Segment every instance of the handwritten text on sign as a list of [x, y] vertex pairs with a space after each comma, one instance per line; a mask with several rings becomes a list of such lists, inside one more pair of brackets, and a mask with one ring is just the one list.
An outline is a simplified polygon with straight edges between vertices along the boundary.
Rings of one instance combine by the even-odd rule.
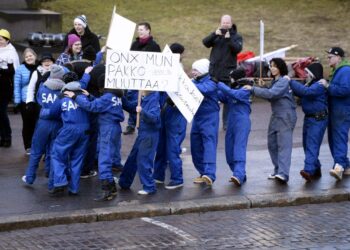
[[106, 73], [105, 87], [110, 88], [143, 90], [160, 91], [178, 91], [178, 76], [179, 54], [167, 54], [151, 52], [125, 51], [107, 50]]

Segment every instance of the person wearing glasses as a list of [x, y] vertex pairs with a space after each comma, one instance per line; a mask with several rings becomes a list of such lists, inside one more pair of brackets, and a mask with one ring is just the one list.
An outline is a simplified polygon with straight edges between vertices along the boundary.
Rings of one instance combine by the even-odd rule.
[[329, 113], [328, 136], [329, 146], [334, 162], [333, 168], [330, 171], [330, 175], [339, 180], [341, 180], [343, 175], [350, 175], [350, 168], [349, 159], [347, 156], [348, 148], [347, 144], [350, 125], [350, 63], [344, 58], [345, 54], [343, 49], [339, 47], [332, 47], [327, 51], [328, 57], [328, 63], [331, 68], [329, 79], [329, 84], [322, 82], [328, 90], [329, 98]]

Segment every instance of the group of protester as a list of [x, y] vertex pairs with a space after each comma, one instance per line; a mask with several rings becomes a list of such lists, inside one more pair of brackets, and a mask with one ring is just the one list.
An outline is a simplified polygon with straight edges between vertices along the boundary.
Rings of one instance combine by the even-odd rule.
[[[142, 91], [141, 105], [137, 100], [138, 90], [104, 89], [105, 67], [102, 61], [105, 48], [101, 49], [96, 35], [90, 31], [85, 15], [74, 18], [74, 28], [67, 34], [66, 49], [56, 60], [48, 53], [43, 53], [38, 64], [36, 52], [29, 48], [23, 52], [24, 63], [19, 64], [18, 55], [10, 42], [11, 36], [7, 30], [0, 29], [0, 59], [1, 147], [11, 147], [11, 130], [7, 113], [7, 107], [10, 100], [13, 82], [15, 106], [20, 110], [23, 122], [23, 137], [24, 147], [30, 158], [26, 172], [22, 179], [26, 184], [33, 185], [40, 160], [45, 154], [45, 171], [48, 178], [48, 190], [54, 196], [62, 195], [67, 187], [70, 195], [78, 195], [80, 178], [95, 176], [94, 163], [97, 157], [99, 177], [101, 181], [102, 193], [96, 200], [111, 200], [117, 195], [117, 184], [123, 189], [130, 189], [137, 171], [142, 185], [141, 196], [156, 193], [156, 184], [164, 183], [166, 168], [170, 167], [170, 182], [165, 185], [168, 190], [182, 187], [184, 182], [182, 173], [181, 144], [185, 138], [187, 122], [176, 106], [165, 92]], [[197, 60], [192, 65], [191, 78], [204, 98], [194, 117], [190, 136], [192, 161], [199, 174], [192, 182], [210, 186], [216, 181], [216, 154], [218, 139], [220, 102], [224, 104], [223, 119], [226, 132], [225, 144], [226, 160], [232, 172], [230, 181], [239, 186], [246, 182], [246, 151], [250, 131], [251, 95], [271, 101], [272, 114], [268, 130], [268, 148], [274, 169], [268, 178], [288, 183], [291, 160], [293, 131], [297, 120], [295, 100], [293, 94], [301, 98], [302, 108], [305, 114], [303, 130], [303, 145], [305, 153], [305, 167], [299, 174], [308, 181], [321, 176], [321, 165], [318, 159], [321, 143], [327, 126], [329, 144], [335, 163], [329, 173], [340, 181], [343, 174], [350, 174], [350, 165], [347, 156], [347, 145], [350, 122], [350, 65], [344, 58], [345, 53], [340, 47], [334, 47], [327, 51], [329, 64], [332, 69], [329, 83], [323, 79], [323, 66], [319, 63], [313, 63], [305, 69], [307, 77], [304, 83], [289, 79], [286, 62], [280, 58], [274, 58], [269, 62], [272, 81], [269, 88], [261, 81], [257, 84], [245, 77], [245, 70], [237, 66], [237, 54], [243, 49], [243, 39], [229, 15], [223, 15], [218, 28], [202, 40], [203, 44], [211, 49], [210, 58]], [[130, 50], [160, 52], [160, 46], [152, 39], [150, 23], [145, 22], [137, 24], [138, 35]], [[128, 125], [124, 134], [134, 133], [136, 125], [136, 115], [140, 116], [137, 138], [123, 167], [121, 160], [121, 124], [124, 120], [124, 110], [129, 113]], [[183, 54], [185, 49], [183, 45], [175, 43], [170, 46], [173, 53]], [[112, 169], [121, 170], [119, 178], [114, 177]]]

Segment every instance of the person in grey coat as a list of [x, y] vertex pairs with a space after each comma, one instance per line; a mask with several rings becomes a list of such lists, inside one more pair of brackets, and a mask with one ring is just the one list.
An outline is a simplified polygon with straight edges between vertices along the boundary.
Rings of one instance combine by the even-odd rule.
[[275, 179], [283, 183], [287, 183], [289, 179], [289, 173], [291, 162], [293, 131], [297, 120], [296, 111], [296, 105], [290, 89], [288, 79], [284, 76], [288, 75], [287, 65], [282, 58], [273, 58], [270, 62], [270, 69], [273, 79], [269, 88], [245, 85], [244, 88], [252, 91], [255, 96], [268, 100], [271, 104], [272, 114], [270, 120], [268, 131], [268, 148], [271, 159], [274, 166], [274, 172], [268, 176], [269, 179]]

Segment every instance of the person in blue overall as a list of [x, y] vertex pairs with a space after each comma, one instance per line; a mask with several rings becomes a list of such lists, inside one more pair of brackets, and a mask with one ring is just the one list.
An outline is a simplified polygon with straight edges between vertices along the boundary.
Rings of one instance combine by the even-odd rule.
[[[39, 116], [39, 119], [36, 125], [32, 141], [30, 158], [28, 166], [25, 174], [22, 178], [23, 182], [27, 184], [33, 184], [36, 178], [36, 173], [41, 159], [44, 154], [46, 154], [45, 161], [45, 166], [48, 166], [48, 169], [44, 169], [49, 177], [50, 168], [50, 164], [51, 158], [50, 156], [53, 143], [56, 137], [58, 132], [62, 125], [62, 120], [58, 117], [51, 119], [50, 118], [46, 119]], [[65, 83], [61, 80], [64, 74], [64, 71], [62, 67], [57, 65], [52, 65], [50, 69], [50, 77], [43, 83], [41, 83], [37, 93], [37, 101], [40, 106], [45, 109], [49, 109], [58, 99], [59, 94]], [[52, 180], [49, 180], [49, 190], [53, 188], [52, 184]]]
[[329, 174], [338, 180], [342, 179], [343, 175], [350, 175], [350, 168], [349, 159], [347, 155], [348, 149], [348, 138], [350, 126], [350, 63], [344, 59], [345, 54], [343, 49], [339, 47], [334, 47], [328, 50], [328, 62], [332, 70], [331, 71], [329, 81], [329, 85], [324, 81], [324, 86], [328, 87], [329, 100], [328, 98], [329, 107], [328, 141], [331, 153], [334, 160], [334, 165]]
[[[220, 82], [218, 83], [219, 95], [220, 101], [229, 104], [228, 122], [225, 140], [225, 146], [226, 160], [233, 174], [230, 179], [231, 182], [238, 186], [240, 186], [246, 182], [246, 155], [248, 139], [251, 129], [251, 122], [250, 118], [251, 108], [251, 103], [250, 99], [251, 95], [251, 91], [241, 88], [245, 85], [253, 85], [253, 81], [240, 77], [236, 77], [236, 75], [246, 76], [243, 68], [237, 68], [230, 73], [231, 79], [231, 88], [225, 84]], [[224, 94], [222, 97], [221, 92]], [[243, 71], [243, 74], [239, 73]]]
[[[88, 112], [78, 106], [74, 100], [68, 97], [62, 95], [58, 101], [49, 109], [42, 109], [40, 114], [44, 117], [61, 117], [63, 124], [62, 128], [59, 131], [53, 145], [51, 163], [51, 171], [53, 175], [54, 183], [54, 188], [49, 192], [54, 196], [59, 196], [63, 194], [66, 186], [68, 185], [68, 190], [70, 195], [77, 195], [79, 191], [80, 178], [80, 174], [88, 143], [88, 136], [90, 127], [89, 122]], [[61, 91], [64, 95], [65, 90], [73, 91], [78, 93], [82, 91], [81, 86], [79, 82], [70, 82], [63, 87]], [[70, 173], [70, 180], [67, 179], [67, 173]]]
[[192, 159], [194, 166], [201, 176], [194, 178], [194, 183], [198, 184], [203, 183], [211, 187], [216, 178], [216, 152], [218, 139], [219, 119], [219, 101], [216, 82], [211, 79], [208, 73], [209, 69], [209, 59], [201, 59], [196, 61], [192, 65], [193, 82], [201, 93], [203, 94], [204, 98], [194, 117], [190, 135], [190, 139]]
[[[180, 156], [181, 152], [182, 152], [181, 145], [186, 135], [187, 121], [170, 98], [165, 92], [162, 92], [163, 97], [160, 104], [162, 108], [161, 117], [161, 127], [157, 152], [155, 160], [153, 177], [154, 177], [156, 183], [164, 183], [165, 177], [165, 172], [168, 165], [170, 170], [170, 182], [164, 187], [167, 189], [175, 189], [183, 186], [183, 182], [182, 160]], [[184, 52], [184, 47], [178, 43], [174, 43], [170, 45], [171, 52], [180, 54], [180, 62], [181, 64], [181, 59]]]
[[323, 77], [323, 66], [319, 63], [313, 63], [305, 68], [305, 71], [307, 76], [305, 85], [295, 80], [290, 80], [289, 83], [292, 90], [295, 95], [301, 98], [301, 103], [302, 109], [305, 114], [303, 126], [303, 147], [305, 155], [304, 169], [300, 171], [300, 175], [309, 183], [313, 179], [321, 177], [321, 164], [318, 158], [321, 145], [328, 122], [327, 99], [327, 90], [320, 82]]
[[243, 88], [251, 90], [254, 95], [268, 100], [271, 104], [272, 114], [270, 120], [268, 131], [268, 148], [271, 159], [274, 166], [274, 172], [268, 176], [269, 179], [274, 179], [284, 184], [288, 183], [290, 170], [293, 139], [293, 131], [297, 120], [296, 111], [296, 104], [289, 86], [289, 81], [286, 77], [288, 74], [287, 66], [283, 59], [279, 58], [273, 58], [270, 62], [270, 69], [273, 79], [269, 88], [248, 85]]
[[[154, 160], [158, 144], [160, 124], [160, 116], [159, 93], [157, 92], [143, 91], [141, 105], [136, 107], [136, 112], [140, 114], [140, 125], [138, 131], [138, 135], [131, 151], [126, 161], [118, 182], [120, 187], [123, 189], [129, 189], [137, 172], [143, 187], [143, 189], [137, 192], [140, 195], [146, 195], [156, 193], [156, 188], [152, 173], [153, 173]], [[124, 105], [128, 105], [127, 103], [123, 104]]]
[[[98, 80], [99, 88], [101, 95], [98, 99], [90, 95], [87, 91], [83, 90], [83, 95], [77, 95], [73, 92], [65, 92], [66, 95], [74, 100], [81, 108], [94, 113], [98, 113], [98, 122], [100, 142], [99, 145], [98, 163], [99, 175], [101, 181], [102, 191], [101, 196], [96, 199], [98, 201], [103, 201], [112, 200], [117, 194], [116, 184], [114, 180], [112, 171], [113, 159], [116, 150], [118, 150], [117, 146], [120, 144], [122, 130], [120, 124], [124, 120], [124, 116], [121, 97], [123, 96], [123, 91], [119, 89], [108, 89], [104, 88], [105, 75], [103, 73]], [[88, 100], [84, 95], [89, 96]]]

